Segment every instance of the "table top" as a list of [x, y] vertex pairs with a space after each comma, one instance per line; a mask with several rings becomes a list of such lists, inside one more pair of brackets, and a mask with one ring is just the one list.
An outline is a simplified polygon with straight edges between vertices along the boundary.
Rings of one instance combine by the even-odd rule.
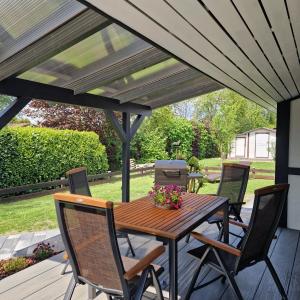
[[144, 197], [131, 202], [122, 204], [114, 209], [115, 220], [116, 228], [137, 231], [169, 239], [177, 239], [182, 237], [207, 219], [211, 215], [220, 209], [228, 200], [228, 198], [209, 195], [203, 195], [188, 193], [183, 194], [183, 200], [182, 207], [177, 210], [169, 210], [156, 207], [149, 197]]

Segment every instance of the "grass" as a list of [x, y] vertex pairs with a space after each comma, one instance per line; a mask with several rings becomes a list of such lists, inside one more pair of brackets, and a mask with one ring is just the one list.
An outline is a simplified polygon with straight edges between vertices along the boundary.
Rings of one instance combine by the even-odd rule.
[[[212, 158], [208, 159], [205, 159], [201, 160], [201, 164], [206, 167], [222, 166], [222, 162], [239, 162], [236, 160], [223, 160], [220, 158]], [[273, 161], [253, 161], [251, 164], [251, 168], [263, 169], [274, 170], [275, 168], [275, 162]]]
[[[49, 195], [25, 200], [0, 204], [0, 235], [10, 234], [27, 231], [36, 231], [55, 228], [57, 227], [56, 217], [52, 195]], [[119, 179], [118, 181], [91, 186], [91, 191], [94, 197], [102, 198], [113, 201], [120, 201], [121, 197], [121, 183]], [[131, 199], [136, 199], [145, 195], [151, 188], [153, 184], [153, 175], [145, 175], [147, 176], [138, 177], [131, 179]], [[255, 179], [248, 182], [247, 194], [253, 194], [254, 190], [258, 188], [272, 184], [273, 180], [265, 180]], [[214, 193], [217, 191], [218, 183], [212, 184], [207, 183], [201, 188], [200, 193]]]

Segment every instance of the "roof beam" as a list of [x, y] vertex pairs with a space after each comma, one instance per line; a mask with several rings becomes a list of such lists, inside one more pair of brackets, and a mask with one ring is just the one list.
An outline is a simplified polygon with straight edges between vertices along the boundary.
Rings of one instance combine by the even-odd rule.
[[[127, 47], [125, 56], [120, 56], [120, 53], [116, 52], [115, 54], [110, 55], [102, 66], [99, 65], [94, 71], [88, 74], [82, 72], [78, 79], [66, 85], [65, 86], [74, 90], [75, 94], [83, 93], [94, 89], [102, 86], [108, 83], [132, 74], [133, 73], [161, 62], [169, 58], [169, 55], [165, 53], [146, 43], [142, 43], [142, 45], [138, 47], [136, 45], [133, 47]], [[130, 51], [135, 48], [134, 52]]]
[[111, 24], [106, 18], [91, 10], [86, 10], [46, 35], [7, 59], [0, 63], [0, 81], [11, 76], [22, 73], [30, 69], [72, 46], [78, 42], [104, 28]]
[[18, 98], [17, 98], [12, 102], [5, 108], [1, 111], [0, 112], [0, 129], [1, 129], [6, 125], [31, 101], [31, 98], [25, 97], [20, 97]]
[[103, 109], [147, 115], [151, 115], [151, 107], [133, 103], [120, 104], [118, 100], [106, 97], [89, 94], [74, 95], [73, 91], [69, 89], [49, 85], [26, 80], [17, 78], [9, 78], [0, 82], [0, 93], [18, 97], [27, 97], [67, 104], [90, 107], [99, 109]]

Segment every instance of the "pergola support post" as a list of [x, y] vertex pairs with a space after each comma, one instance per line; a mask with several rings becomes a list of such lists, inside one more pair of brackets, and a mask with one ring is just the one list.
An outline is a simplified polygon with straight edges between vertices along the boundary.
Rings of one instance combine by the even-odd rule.
[[[276, 152], [275, 175], [275, 183], [288, 183], [289, 167], [289, 146], [290, 124], [290, 109], [291, 101], [284, 101], [277, 104], [277, 113], [276, 136]], [[287, 227], [287, 203], [286, 203], [283, 210], [279, 225], [284, 228]]]
[[31, 101], [31, 98], [25, 97], [20, 97], [18, 98], [17, 98], [12, 102], [5, 108], [1, 111], [0, 112], [0, 130], [6, 125]]
[[115, 115], [113, 111], [105, 110], [106, 115], [122, 142], [122, 202], [130, 202], [130, 143], [135, 134], [145, 118], [145, 114], [138, 114], [135, 119], [131, 126], [131, 114], [128, 112], [122, 112], [122, 125], [119, 121]]

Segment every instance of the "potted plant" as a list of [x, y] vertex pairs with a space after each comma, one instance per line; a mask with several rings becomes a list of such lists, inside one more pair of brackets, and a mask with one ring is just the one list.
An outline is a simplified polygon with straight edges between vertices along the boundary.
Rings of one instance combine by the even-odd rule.
[[182, 188], [176, 185], [169, 185], [163, 186], [156, 184], [149, 193], [149, 195], [153, 201], [155, 205], [155, 206], [166, 209], [178, 209], [181, 207], [183, 199], [182, 196]]

